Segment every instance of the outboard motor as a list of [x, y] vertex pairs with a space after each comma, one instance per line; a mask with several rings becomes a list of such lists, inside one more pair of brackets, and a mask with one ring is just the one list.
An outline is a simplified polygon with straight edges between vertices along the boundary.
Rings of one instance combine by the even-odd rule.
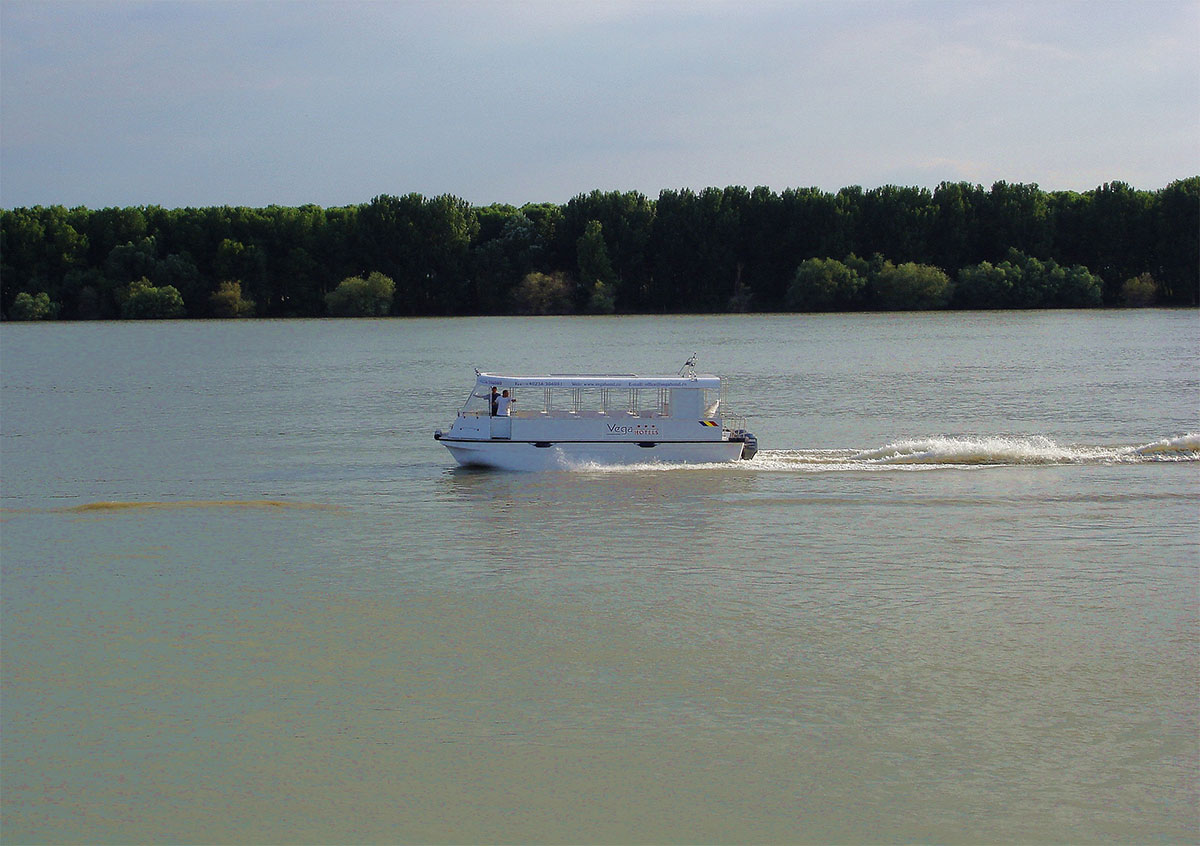
[[730, 440], [735, 442], [740, 441], [743, 445], [741, 456], [741, 460], [749, 460], [753, 458], [757, 452], [758, 448], [757, 438], [751, 433], [743, 429], [738, 429], [730, 432]]

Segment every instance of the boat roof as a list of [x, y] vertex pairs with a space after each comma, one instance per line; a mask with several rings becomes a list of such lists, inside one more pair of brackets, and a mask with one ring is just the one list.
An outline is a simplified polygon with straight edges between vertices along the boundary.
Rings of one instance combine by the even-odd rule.
[[708, 389], [720, 387], [720, 378], [714, 375], [702, 374], [681, 376], [665, 375], [609, 374], [557, 374], [535, 375], [502, 375], [480, 372], [477, 377], [477, 385], [518, 388], [681, 388]]

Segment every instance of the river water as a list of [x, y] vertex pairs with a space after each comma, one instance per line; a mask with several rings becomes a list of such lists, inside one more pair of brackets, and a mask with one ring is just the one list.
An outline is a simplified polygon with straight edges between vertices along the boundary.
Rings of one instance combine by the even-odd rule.
[[[118, 323], [0, 326], [0, 545], [3, 654], [0, 744], [4, 842], [1195, 842], [1200, 836], [1200, 324], [1194, 311]], [[449, 424], [473, 383], [473, 371], [673, 373], [695, 351], [701, 369], [730, 378], [729, 404], [746, 415], [763, 451], [739, 465], [510, 474], [460, 470], [430, 433]]]

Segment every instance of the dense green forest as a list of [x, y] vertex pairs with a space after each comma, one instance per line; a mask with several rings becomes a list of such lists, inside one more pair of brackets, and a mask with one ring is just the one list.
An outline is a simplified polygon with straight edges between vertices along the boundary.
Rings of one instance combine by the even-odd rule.
[[1044, 192], [1035, 185], [944, 183], [935, 190], [905, 187], [785, 190], [736, 187], [662, 191], [656, 200], [635, 192], [590, 192], [564, 204], [474, 206], [454, 196], [382, 195], [363, 205], [343, 207], [84, 208], [36, 207], [0, 211], [0, 313], [6, 319], [66, 319], [196, 317], [795, 311], [1194, 305], [1200, 302], [1200, 175], [1148, 192], [1115, 181], [1088, 192]]

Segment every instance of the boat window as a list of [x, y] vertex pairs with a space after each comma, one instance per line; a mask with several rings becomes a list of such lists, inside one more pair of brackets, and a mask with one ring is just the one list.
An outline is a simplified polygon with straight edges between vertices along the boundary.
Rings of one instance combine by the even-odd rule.
[[597, 413], [606, 410], [605, 406], [608, 399], [606, 395], [610, 391], [600, 388], [577, 388], [572, 390], [573, 410], [576, 414]]
[[564, 387], [546, 391], [547, 397], [545, 407], [546, 412], [556, 411], [579, 415], [598, 415], [602, 413], [613, 413], [615, 409], [623, 410], [622, 401], [618, 395], [624, 393], [613, 389], [590, 387]]
[[486, 415], [490, 414], [490, 398], [489, 400], [490, 387], [476, 384], [468, 398], [462, 409], [462, 413]]
[[[671, 412], [671, 390], [666, 388], [555, 387], [523, 391], [526, 399], [515, 407], [514, 415], [543, 413], [558, 416], [571, 414], [585, 416], [618, 415], [630, 415], [648, 417], [668, 417]], [[463, 410], [488, 413], [487, 389], [481, 387], [476, 390], [480, 397], [472, 396]], [[510, 394], [515, 400], [520, 392], [510, 388]]]
[[[574, 415], [599, 417], [613, 415], [655, 418], [682, 414], [687, 418], [701, 411], [695, 404], [702, 396], [705, 407], [716, 407], [717, 391], [688, 388], [643, 387], [637, 388], [620, 387], [570, 386], [544, 387], [537, 386], [519, 390], [511, 387], [504, 388], [517, 403], [512, 410], [512, 416], [535, 416], [541, 414], [560, 416]], [[462, 408], [464, 414], [487, 416], [490, 412], [490, 386], [477, 384]]]
[[702, 393], [703, 397], [704, 418], [717, 418], [720, 410], [721, 398], [716, 390], [708, 389], [704, 389]]

